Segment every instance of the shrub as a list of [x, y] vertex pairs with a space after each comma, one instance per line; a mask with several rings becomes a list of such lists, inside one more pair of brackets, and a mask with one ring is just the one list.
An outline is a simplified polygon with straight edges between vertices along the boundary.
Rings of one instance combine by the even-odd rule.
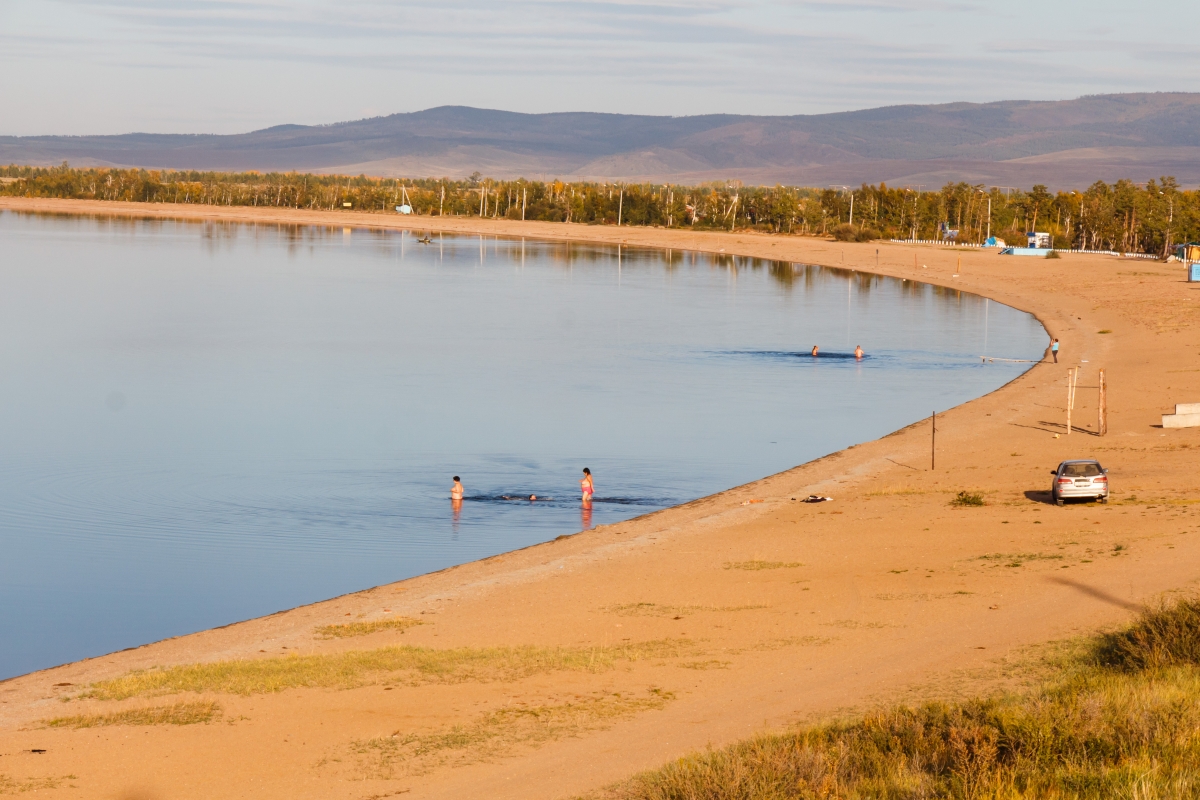
[[964, 491], [959, 492], [950, 503], [955, 506], [965, 506], [976, 507], [985, 505], [984, 496], [980, 493], [975, 493]]
[[832, 234], [835, 240], [846, 242], [867, 242], [881, 238], [881, 234], [877, 231], [870, 228], [862, 227], [858, 227], [849, 223], [842, 223], [833, 229]]
[[1050, 259], [1060, 259], [1061, 257], [1056, 250], [1051, 250], [1046, 254], [1045, 258]]

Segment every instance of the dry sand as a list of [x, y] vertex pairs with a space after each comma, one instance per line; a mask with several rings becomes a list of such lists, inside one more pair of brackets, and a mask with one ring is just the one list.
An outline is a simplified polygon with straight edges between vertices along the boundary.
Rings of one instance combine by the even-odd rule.
[[[844, 244], [779, 236], [332, 213], [3, 199], [0, 208], [472, 232], [702, 250], [862, 269], [976, 292], [1033, 313], [1062, 341], [1061, 364], [1042, 363], [998, 391], [939, 416], [937, 469], [930, 470], [928, 422], [703, 500], [506, 555], [258, 619], [16, 678], [0, 685], [0, 793], [36, 789], [37, 796], [84, 798], [463, 798], [562, 798], [589, 791], [699, 748], [884, 702], [991, 689], [1016, 674], [1038, 646], [1123, 622], [1142, 604], [1169, 592], [1194, 590], [1200, 571], [1200, 429], [1162, 430], [1159, 416], [1178, 402], [1200, 402], [1200, 285], [1185, 283], [1181, 266], [1103, 256], [1066, 256], [1060, 260], [997, 257], [994, 253], [889, 244]], [[438, 648], [526, 645], [603, 647], [667, 639], [677, 642], [671, 651], [588, 671], [543, 671], [505, 680], [375, 681], [353, 689], [305, 688], [246, 696], [222, 694], [63, 702], [89, 683], [156, 666], [367, 649], [397, 644]], [[216, 700], [222, 714], [207, 724], [46, 729], [39, 720], [198, 699]], [[1113, 503], [1057, 507], [1048, 503], [1049, 470], [1067, 457], [1099, 457], [1111, 471]], [[410, 616], [426, 625], [333, 641], [314, 637], [317, 625]], [[1076, 432], [1065, 436], [1066, 373], [1082, 365]], [[1108, 436], [1096, 437], [1096, 371], [1107, 368], [1110, 414]], [[986, 507], [954, 508], [949, 501], [961, 488], [985, 493]], [[816, 492], [834, 496], [833, 503], [809, 506], [793, 500]], [[745, 570], [750, 561], [783, 566]]]

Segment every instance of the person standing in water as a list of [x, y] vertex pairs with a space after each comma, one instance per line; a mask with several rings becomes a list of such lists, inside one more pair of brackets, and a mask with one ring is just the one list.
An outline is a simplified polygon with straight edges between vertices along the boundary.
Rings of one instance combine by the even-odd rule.
[[811, 352], [811, 356], [816, 357], [818, 356], [818, 346], [814, 345], [812, 348]]
[[583, 468], [584, 477], [580, 482], [582, 495], [582, 499], [585, 504], [590, 504], [594, 493], [594, 482], [589, 468]]
[[451, 500], [461, 502], [464, 496], [464, 489], [459, 476], [453, 476], [453, 485], [451, 491]]
[[860, 345], [856, 345], [855, 351], [854, 352], [854, 356], [857, 360], [861, 360], [864, 356], [864, 352]]
[[1059, 341], [1057, 338], [1054, 338], [1050, 348], [1054, 363], [1058, 363]]

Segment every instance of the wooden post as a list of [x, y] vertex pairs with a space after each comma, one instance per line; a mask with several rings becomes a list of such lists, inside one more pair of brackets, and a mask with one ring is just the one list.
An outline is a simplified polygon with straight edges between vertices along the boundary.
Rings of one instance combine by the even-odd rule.
[[918, 257], [916, 253], [914, 253], [914, 270], [918, 269]]
[[957, 262], [956, 273], [961, 273], [961, 256], [957, 257]]
[[1106, 390], [1105, 371], [1102, 367], [1099, 371], [1098, 389], [1099, 393], [1098, 410], [1098, 434], [1103, 436], [1107, 434], [1107, 409]]
[[936, 411], [934, 411], [931, 416], [931, 471], [935, 470], [936, 466]]

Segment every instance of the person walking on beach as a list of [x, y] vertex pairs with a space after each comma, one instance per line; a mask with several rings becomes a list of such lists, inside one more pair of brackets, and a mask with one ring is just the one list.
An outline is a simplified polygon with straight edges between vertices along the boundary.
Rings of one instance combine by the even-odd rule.
[[585, 467], [583, 470], [584, 477], [580, 482], [582, 495], [582, 499], [585, 504], [590, 504], [594, 493], [594, 484], [590, 469]]
[[453, 476], [453, 485], [451, 491], [451, 500], [461, 502], [464, 496], [464, 489], [459, 476]]
[[1057, 338], [1054, 338], [1050, 348], [1054, 363], [1058, 363], [1059, 341]]
[[856, 345], [855, 351], [854, 352], [854, 356], [857, 360], [861, 360], [864, 356], [864, 352], [860, 345]]
[[818, 356], [818, 351], [819, 349], [817, 345], [813, 345], [811, 352], [811, 356], [816, 357]]

